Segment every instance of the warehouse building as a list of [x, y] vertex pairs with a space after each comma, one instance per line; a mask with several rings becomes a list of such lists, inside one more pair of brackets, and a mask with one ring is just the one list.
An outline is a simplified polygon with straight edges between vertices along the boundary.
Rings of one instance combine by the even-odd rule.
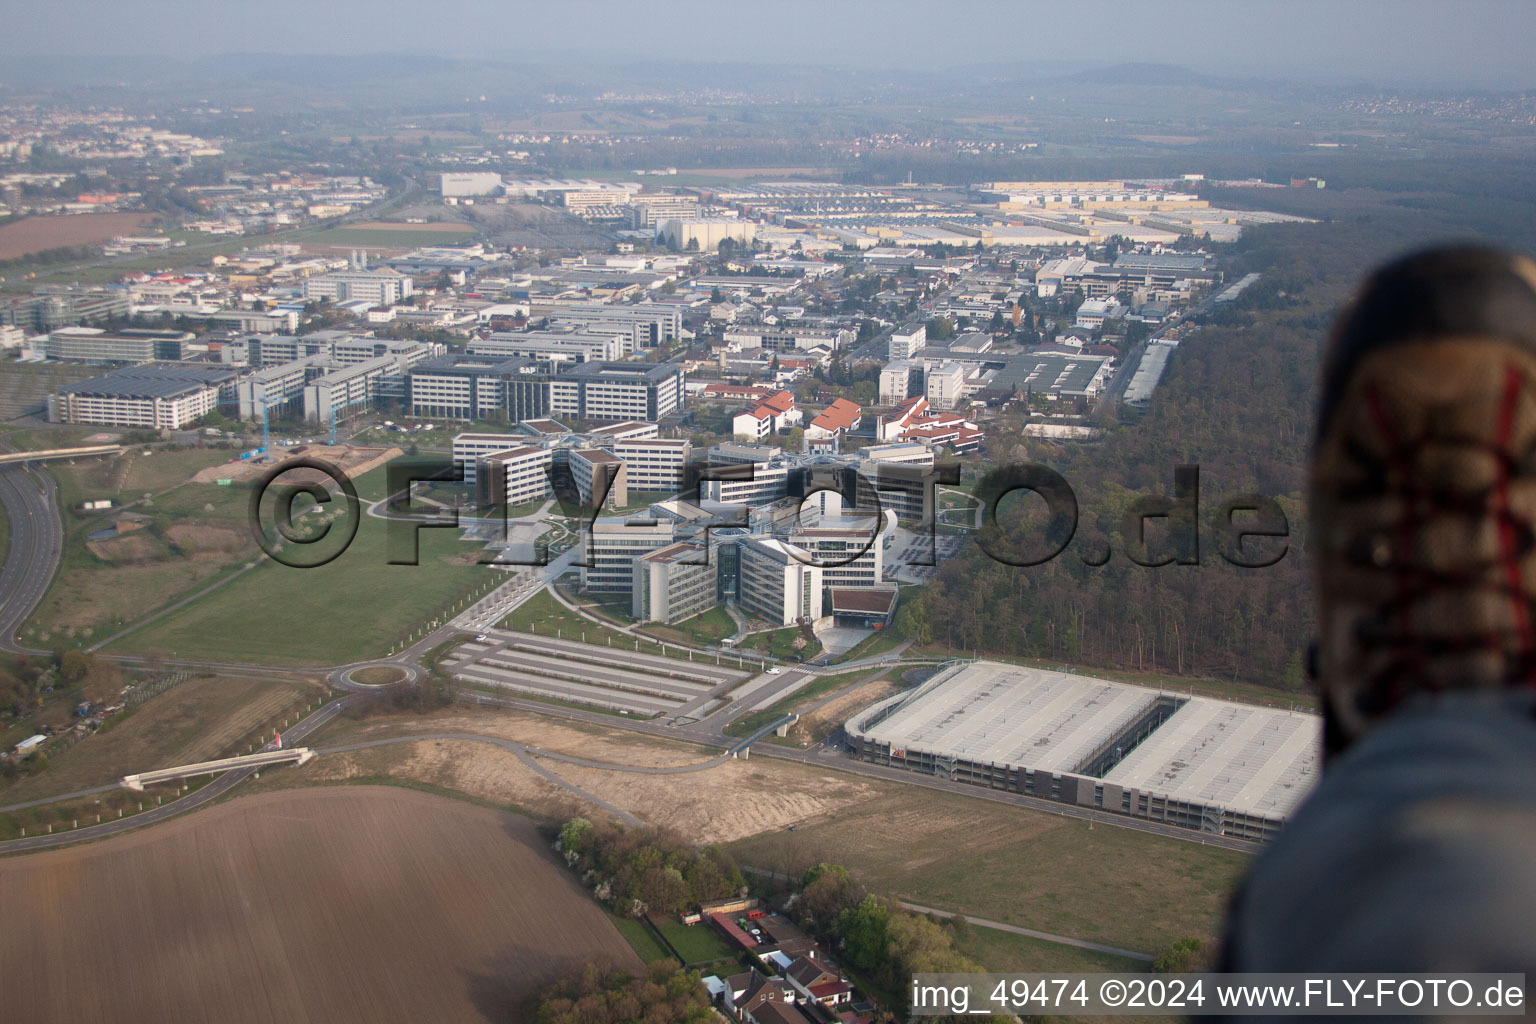
[[879, 702], [846, 724], [852, 752], [863, 760], [977, 785], [1163, 822], [1200, 831], [1258, 841], [1272, 838], [1317, 780], [1321, 764], [1321, 721], [1316, 715], [1176, 694], [1070, 674], [983, 661], [952, 664], [916, 689]]

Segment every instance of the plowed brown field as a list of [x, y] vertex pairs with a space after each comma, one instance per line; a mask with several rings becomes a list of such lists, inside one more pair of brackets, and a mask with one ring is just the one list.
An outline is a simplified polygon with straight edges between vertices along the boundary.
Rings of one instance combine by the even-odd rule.
[[499, 812], [403, 789], [351, 786], [250, 796], [157, 827], [89, 846], [0, 860], [0, 978], [4, 978], [4, 1019], [22, 1021], [368, 1021], [469, 1021], [521, 1019], [527, 996], [554, 973], [589, 954], [604, 953], [621, 965], [639, 967], [637, 958], [599, 908], [558, 864], [528, 821]]

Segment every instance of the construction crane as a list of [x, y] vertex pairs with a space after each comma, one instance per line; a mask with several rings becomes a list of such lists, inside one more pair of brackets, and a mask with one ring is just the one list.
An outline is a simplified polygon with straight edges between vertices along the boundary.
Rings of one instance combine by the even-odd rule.
[[262, 418], [262, 451], [265, 453], [270, 451], [270, 436], [269, 415], [268, 408], [271, 401], [265, 397], [258, 397], [260, 403]]

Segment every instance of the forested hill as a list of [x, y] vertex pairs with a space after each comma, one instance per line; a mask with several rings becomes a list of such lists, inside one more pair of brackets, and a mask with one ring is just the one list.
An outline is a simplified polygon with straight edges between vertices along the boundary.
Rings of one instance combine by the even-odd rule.
[[[1314, 630], [1303, 501], [1320, 347], [1337, 310], [1368, 269], [1407, 249], [1454, 235], [1446, 216], [1380, 207], [1367, 214], [1317, 224], [1276, 226], [1252, 231], [1234, 250], [1229, 280], [1252, 270], [1264, 275], [1241, 299], [1177, 348], [1151, 406], [1140, 415], [1129, 410], [1099, 443], [1065, 446], [1021, 439], [1010, 430], [995, 431], [988, 463], [1040, 462], [1066, 477], [1081, 504], [1080, 524], [1071, 545], [1052, 561], [1026, 569], [1003, 564], [974, 544], [941, 566], [937, 582], [905, 603], [900, 624], [908, 634], [961, 650], [1053, 659], [1087, 665], [1235, 679], [1294, 689], [1303, 686], [1302, 654]], [[1122, 515], [1141, 495], [1173, 493], [1176, 465], [1200, 467], [1200, 564], [1147, 567], [1131, 563], [1122, 532]], [[1246, 492], [1275, 498], [1289, 519], [1290, 544], [1283, 558], [1268, 568], [1234, 568], [1219, 555], [1211, 526], [1224, 498]], [[1028, 496], [1006, 498], [993, 544], [1016, 544], [1044, 552], [1044, 501]], [[1175, 551], [1167, 525], [1156, 524], [1147, 555]], [[1260, 540], [1261, 551], [1277, 552], [1277, 540]], [[1092, 567], [1107, 549], [1113, 552], [1106, 565]]]

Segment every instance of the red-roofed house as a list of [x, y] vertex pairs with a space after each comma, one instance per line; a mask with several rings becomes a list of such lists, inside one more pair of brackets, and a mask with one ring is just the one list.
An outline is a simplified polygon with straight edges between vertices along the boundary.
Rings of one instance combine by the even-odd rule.
[[908, 399], [880, 420], [879, 433], [882, 441], [922, 441], [932, 445], [948, 445], [959, 454], [979, 449], [984, 433], [976, 423], [955, 412], [944, 412], [928, 415], [924, 398]]
[[797, 406], [792, 392], [782, 390], [766, 396], [749, 410], [732, 418], [732, 430], [734, 435], [752, 440], [758, 440], [773, 433], [782, 427], [793, 426], [802, 421], [803, 413]]
[[862, 420], [862, 408], [848, 399], [838, 398], [806, 426], [806, 439], [812, 440], [832, 437], [858, 428]]
[[902, 432], [915, 420], [929, 415], [929, 407], [926, 397], [919, 395], [904, 400], [887, 413], [881, 416], [877, 428], [878, 439], [882, 441], [892, 441], [900, 439]]
[[827, 962], [802, 957], [793, 962], [784, 977], [795, 991], [799, 992], [805, 1001], [814, 1002], [830, 1008], [851, 1002], [853, 985]]

